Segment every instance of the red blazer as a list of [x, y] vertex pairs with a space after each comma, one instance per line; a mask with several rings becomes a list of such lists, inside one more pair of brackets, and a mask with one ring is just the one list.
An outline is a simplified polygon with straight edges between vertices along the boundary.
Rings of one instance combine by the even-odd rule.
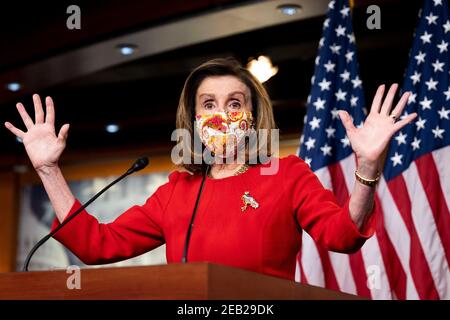
[[[189, 247], [188, 262], [205, 261], [232, 266], [293, 280], [295, 275], [297, 253], [301, 246], [302, 230], [308, 232], [314, 240], [329, 250], [346, 253], [356, 252], [374, 232], [373, 214], [362, 230], [358, 229], [349, 216], [349, 199], [341, 208], [330, 190], [325, 189], [306, 163], [297, 156], [271, 159], [279, 164], [278, 173], [270, 175], [262, 175], [261, 169], [270, 167], [270, 163], [252, 166], [243, 174], [220, 179], [207, 178], [198, 207]], [[184, 172], [174, 171], [169, 176], [169, 181], [163, 185], [142, 205], [134, 205], [111, 223], [101, 224], [84, 210], [53, 237], [60, 242], [87, 264], [102, 264], [114, 262], [137, 256], [166, 243], [166, 254], [168, 263], [181, 262], [187, 230], [202, 177]], [[259, 205], [258, 208], [249, 207], [242, 212], [243, 203], [242, 196], [247, 191]], [[70, 210], [69, 215], [81, 206], [77, 199]], [[52, 230], [60, 223], [55, 219]]]

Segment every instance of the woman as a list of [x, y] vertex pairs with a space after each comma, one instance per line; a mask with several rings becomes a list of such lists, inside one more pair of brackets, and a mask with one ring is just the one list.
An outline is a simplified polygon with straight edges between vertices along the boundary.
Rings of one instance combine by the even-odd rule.
[[[188, 229], [201, 184], [205, 178], [186, 255], [189, 261], [206, 261], [233, 266], [293, 280], [295, 272], [295, 259], [301, 245], [301, 230], [308, 232], [314, 240], [329, 250], [348, 253], [356, 252], [374, 232], [373, 205], [375, 186], [379, 175], [383, 153], [395, 132], [416, 118], [414, 113], [397, 122], [410, 94], [404, 93], [395, 108], [390, 112], [397, 88], [396, 84], [392, 85], [383, 102], [384, 85], [379, 87], [363, 127], [356, 129], [348, 112], [340, 110], [339, 114], [358, 161], [356, 177], [357, 181], [347, 202], [340, 208], [332, 193], [324, 188], [305, 162], [294, 155], [262, 163], [250, 164], [237, 161], [237, 143], [241, 138], [240, 133], [245, 133], [251, 129], [273, 129], [275, 125], [270, 100], [264, 88], [248, 71], [232, 59], [215, 59], [200, 66], [191, 73], [184, 86], [177, 113], [177, 127], [194, 135], [198, 133], [204, 146], [215, 155], [224, 152], [225, 164], [214, 162], [210, 165], [190, 163], [181, 164], [185, 170], [171, 172], [169, 182], [161, 186], [144, 204], [131, 207], [112, 223], [101, 224], [84, 210], [54, 236], [87, 264], [101, 264], [114, 262], [142, 254], [166, 242], [167, 262], [181, 262]], [[7, 122], [5, 127], [22, 140], [33, 166], [39, 175], [56, 213], [53, 228], [81, 206], [70, 190], [58, 165], [58, 160], [65, 147], [69, 126], [65, 123], [56, 136], [54, 125], [54, 106], [51, 98], [47, 96], [45, 117], [39, 96], [34, 94], [35, 119], [34, 124], [21, 103], [16, 105], [27, 129], [26, 133]], [[278, 160], [278, 170], [266, 176], [260, 173], [274, 161]], [[193, 151], [188, 158], [195, 157]], [[228, 139], [233, 134], [236, 139]]]

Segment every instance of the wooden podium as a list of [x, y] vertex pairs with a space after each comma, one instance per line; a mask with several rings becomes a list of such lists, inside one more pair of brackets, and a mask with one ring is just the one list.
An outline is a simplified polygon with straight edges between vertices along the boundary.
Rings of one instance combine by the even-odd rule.
[[207, 263], [189, 263], [187, 264], [174, 264], [155, 266], [91, 269], [80, 269], [81, 289], [68, 289], [67, 280], [71, 275], [64, 270], [5, 273], [0, 273], [0, 299], [21, 299], [28, 300], [57, 299], [98, 299], [102, 300], [119, 299], [172, 299], [201, 300], [208, 299], [231, 300], [263, 300], [267, 299], [280, 300], [303, 299], [363, 299], [362, 297], [341, 293], [312, 286], [299, 284], [294, 282], [253, 272], [225, 266]]

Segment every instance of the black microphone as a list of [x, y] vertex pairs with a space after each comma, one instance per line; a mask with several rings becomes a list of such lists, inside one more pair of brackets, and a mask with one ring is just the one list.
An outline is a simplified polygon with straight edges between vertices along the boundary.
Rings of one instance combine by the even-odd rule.
[[146, 167], [149, 163], [149, 161], [147, 157], [142, 157], [138, 159], [137, 159], [127, 172], [126, 175], [128, 175], [141, 170]]
[[190, 239], [192, 228], [194, 225], [195, 216], [202, 191], [206, 177], [207, 176], [210, 169], [210, 165], [207, 165], [207, 167], [203, 176], [202, 180], [197, 197], [193, 212], [191, 218], [186, 237], [185, 244], [183, 252], [182, 261], [182, 263], [187, 263], [187, 258]]
[[28, 272], [28, 267], [31, 259], [33, 255], [41, 245], [42, 245], [58, 231], [62, 228], [94, 201], [101, 195], [111, 187], [115, 184], [120, 181], [127, 176], [144, 168], [148, 165], [149, 161], [147, 157], [141, 157], [135, 161], [133, 165], [123, 174], [105, 187], [84, 204], [69, 217], [63, 221], [60, 225], [51, 232], [41, 239], [30, 251], [25, 261], [23, 268], [23, 272]]

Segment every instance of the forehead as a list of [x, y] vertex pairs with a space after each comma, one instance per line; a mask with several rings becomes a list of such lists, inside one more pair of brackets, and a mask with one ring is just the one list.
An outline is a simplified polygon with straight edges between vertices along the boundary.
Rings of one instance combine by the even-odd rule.
[[246, 84], [236, 77], [232, 76], [211, 76], [204, 79], [200, 84], [197, 90], [196, 96], [205, 95], [226, 96], [234, 92], [240, 92], [244, 93], [247, 97], [250, 95], [250, 91]]

